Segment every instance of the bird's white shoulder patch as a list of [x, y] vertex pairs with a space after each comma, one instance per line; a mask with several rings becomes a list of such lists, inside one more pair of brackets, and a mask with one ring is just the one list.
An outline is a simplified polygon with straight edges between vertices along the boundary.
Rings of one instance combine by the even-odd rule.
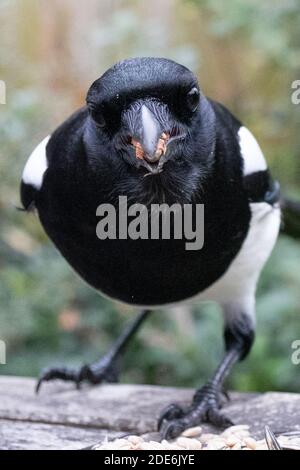
[[46, 155], [46, 146], [51, 136], [47, 136], [35, 149], [32, 153], [28, 159], [23, 172], [22, 176], [22, 180], [25, 184], [29, 184], [39, 190], [42, 187], [43, 177], [48, 165]]
[[238, 131], [241, 153], [244, 163], [244, 175], [246, 176], [256, 172], [263, 171], [267, 170], [267, 164], [263, 154], [258, 143], [253, 135], [246, 127], [242, 126]]

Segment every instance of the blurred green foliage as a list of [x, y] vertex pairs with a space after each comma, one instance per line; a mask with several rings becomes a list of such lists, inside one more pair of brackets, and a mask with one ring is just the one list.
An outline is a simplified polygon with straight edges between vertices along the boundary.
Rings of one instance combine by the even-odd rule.
[[[114, 2], [90, 0], [83, 6], [82, 2], [30, 0], [2, 1], [0, 5], [1, 33], [0, 78], [7, 84], [7, 105], [0, 105], [0, 307], [0, 338], [8, 343], [7, 364], [0, 369], [1, 374], [37, 375], [42, 367], [55, 364], [79, 364], [93, 360], [104, 353], [133, 313], [130, 309], [100, 297], [76, 276], [47, 239], [36, 217], [19, 212], [14, 208], [19, 204], [18, 183], [26, 158], [37, 143], [84, 101], [85, 93], [90, 83], [110, 65], [121, 58], [138, 55], [167, 56], [185, 64], [196, 72], [206, 93], [222, 102], [235, 112], [257, 135], [276, 177], [280, 178], [285, 191], [299, 197], [300, 168], [299, 147], [300, 107], [291, 104], [291, 82], [300, 78], [300, 6], [297, 0], [278, 1], [238, 0], [223, 3], [216, 0], [177, 0], [144, 2], [115, 0]], [[237, 367], [230, 380], [230, 386], [242, 390], [300, 390], [300, 368], [291, 363], [291, 343], [300, 337], [300, 244], [282, 237], [262, 275], [258, 291], [258, 334], [251, 356]], [[189, 386], [199, 385], [209, 376], [222, 354], [222, 323], [219, 307], [211, 305], [196, 305], [191, 311], [163, 311], [155, 313], [141, 331], [124, 357], [124, 381]]]

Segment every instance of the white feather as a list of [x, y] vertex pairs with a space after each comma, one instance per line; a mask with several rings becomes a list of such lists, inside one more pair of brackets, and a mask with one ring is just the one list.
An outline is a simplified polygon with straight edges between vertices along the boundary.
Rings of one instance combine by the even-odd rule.
[[32, 153], [28, 159], [23, 172], [22, 180], [25, 184], [29, 184], [39, 190], [41, 188], [44, 174], [48, 166], [46, 155], [46, 146], [51, 136], [47, 136], [35, 149]]
[[267, 168], [267, 164], [263, 154], [256, 140], [251, 132], [244, 126], [239, 129], [238, 133], [240, 144], [241, 154], [243, 159], [244, 165], [244, 175], [246, 176], [253, 173], [266, 170]]

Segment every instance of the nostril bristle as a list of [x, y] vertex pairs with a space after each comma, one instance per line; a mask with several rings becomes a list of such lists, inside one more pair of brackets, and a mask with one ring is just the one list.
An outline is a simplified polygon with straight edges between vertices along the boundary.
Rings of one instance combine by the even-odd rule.
[[176, 126], [174, 126], [171, 130], [169, 136], [169, 138], [177, 137], [180, 133], [180, 131], [178, 127]]

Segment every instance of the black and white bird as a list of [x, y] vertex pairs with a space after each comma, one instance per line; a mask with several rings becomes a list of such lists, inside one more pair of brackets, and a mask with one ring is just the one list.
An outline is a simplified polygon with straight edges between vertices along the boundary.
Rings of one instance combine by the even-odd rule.
[[[44, 381], [56, 379], [97, 383], [116, 380], [115, 363], [131, 337], [151, 311], [158, 307], [204, 301], [216, 301], [222, 306], [224, 313], [225, 356], [210, 381], [196, 392], [187, 410], [175, 404], [164, 410], [159, 421], [159, 428], [166, 438], [175, 437], [186, 428], [205, 420], [224, 427], [231, 422], [220, 410], [223, 383], [234, 363], [245, 358], [251, 349], [255, 332], [255, 306], [256, 286], [261, 272], [275, 244], [281, 225], [279, 185], [273, 181], [263, 154], [254, 136], [222, 105], [206, 97], [200, 89], [195, 75], [184, 66], [164, 58], [137, 58], [119, 62], [93, 83], [87, 94], [87, 105], [74, 114], [38, 145], [27, 162], [22, 176], [21, 199], [25, 211], [35, 208], [45, 231], [63, 256], [80, 276], [90, 285], [106, 296], [142, 308], [140, 314], [117, 341], [107, 355], [98, 362], [77, 370], [62, 367], [48, 370], [41, 376], [38, 386]], [[199, 250], [186, 250], [185, 239], [99, 239], [96, 234], [97, 207], [104, 203], [117, 207], [119, 196], [126, 196], [130, 204], [203, 204], [205, 213], [204, 246]]]

